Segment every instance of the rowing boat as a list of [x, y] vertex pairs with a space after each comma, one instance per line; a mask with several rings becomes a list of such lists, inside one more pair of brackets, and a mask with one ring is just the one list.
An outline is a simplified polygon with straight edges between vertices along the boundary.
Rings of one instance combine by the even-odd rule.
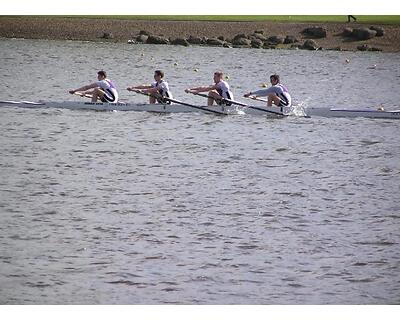
[[[234, 106], [218, 105], [210, 107], [204, 106], [199, 106], [181, 102], [181, 104], [157, 104], [135, 103], [113, 103], [91, 102], [74, 101], [54, 102], [48, 102], [42, 101], [38, 102], [24, 101], [0, 101], [0, 107], [6, 106], [28, 108], [51, 108], [88, 110], [105, 111], [143, 111], [161, 113], [177, 113], [198, 112], [210, 114], [232, 115], [239, 114], [266, 115], [269, 117], [280, 117], [281, 108], [276, 107], [256, 106], [249, 106], [245, 107], [239, 106]], [[291, 114], [303, 116], [320, 117], [344, 117], [349, 118], [360, 117], [390, 119], [400, 119], [400, 110], [386, 111], [382, 111], [367, 109], [344, 109], [316, 107], [309, 107], [304, 109], [304, 114], [294, 112], [296, 108], [294, 110], [290, 108], [283, 109], [283, 114]]]
[[[233, 106], [219, 105], [210, 107], [206, 106], [199, 106], [181, 102], [178, 104], [164, 104], [128, 103], [120, 103], [87, 102], [75, 101], [51, 102], [11, 101], [0, 101], [0, 106], [5, 107], [6, 106], [28, 108], [50, 108], [87, 110], [106, 111], [142, 111], [162, 113], [177, 113], [198, 112], [210, 114], [214, 114], [229, 115], [250, 113], [253, 114], [269, 114], [269, 110], [263, 110], [260, 108], [255, 109], [250, 112], [245, 108], [238, 106]], [[279, 115], [271, 114], [278, 117]]]
[[226, 110], [222, 108], [211, 108], [196, 106], [189, 106], [173, 104], [157, 104], [135, 103], [119, 103], [87, 102], [75, 101], [53, 102], [41, 102], [19, 101], [0, 101], [0, 106], [6, 106], [28, 108], [53, 108], [77, 110], [113, 111], [143, 111], [163, 113], [177, 113], [199, 111], [207, 113], [214, 113], [220, 111], [224, 114], [228, 114], [233, 112], [237, 113], [233, 108]]

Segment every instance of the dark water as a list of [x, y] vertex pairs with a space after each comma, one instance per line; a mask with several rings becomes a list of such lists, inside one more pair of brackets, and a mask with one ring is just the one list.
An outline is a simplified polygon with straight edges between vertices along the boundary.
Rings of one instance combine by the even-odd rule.
[[[0, 304], [391, 304], [400, 304], [400, 267], [399, 250], [400, 204], [398, 199], [400, 168], [399, 122], [394, 120], [301, 118], [273, 119], [251, 116], [223, 117], [199, 114], [156, 115], [144, 113], [26, 109], [2, 108], [0, 122]], [[0, 40], [0, 76], [4, 89], [0, 99], [55, 100], [72, 99], [64, 92], [93, 80], [98, 69], [105, 68], [121, 87], [151, 79], [153, 69], [160, 67], [168, 73], [176, 97], [194, 102], [204, 102], [181, 92], [187, 86], [209, 83], [213, 70], [223, 68], [230, 76], [236, 95], [258, 86], [272, 71], [281, 73], [298, 103], [314, 106], [397, 106], [399, 99], [399, 56], [395, 54], [277, 51], [243, 49], [191, 48], [39, 41]], [[122, 98], [134, 101], [144, 101], [122, 90]]]

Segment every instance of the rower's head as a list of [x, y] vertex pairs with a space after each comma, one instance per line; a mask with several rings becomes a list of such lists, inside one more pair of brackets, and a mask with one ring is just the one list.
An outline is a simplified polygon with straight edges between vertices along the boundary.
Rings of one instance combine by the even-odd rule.
[[154, 74], [154, 78], [157, 82], [162, 80], [164, 77], [164, 72], [160, 70], [155, 70]]
[[270, 77], [270, 81], [272, 85], [275, 85], [279, 83], [280, 82], [280, 78], [278, 74], [272, 74]]
[[222, 79], [223, 81], [224, 75], [222, 71], [216, 71], [214, 74], [214, 82], [217, 83], [221, 81]]
[[97, 72], [98, 76], [98, 80], [100, 81], [103, 80], [107, 78], [106, 72], [102, 70], [101, 70]]

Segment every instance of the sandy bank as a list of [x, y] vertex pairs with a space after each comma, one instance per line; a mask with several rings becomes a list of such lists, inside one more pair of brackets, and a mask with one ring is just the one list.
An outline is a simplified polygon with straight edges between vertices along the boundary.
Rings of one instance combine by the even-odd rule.
[[[370, 26], [353, 23], [293, 23], [271, 22], [220, 22], [198, 21], [161, 21], [106, 19], [45, 17], [14, 16], [10, 17], [0, 17], [0, 37], [13, 38], [71, 40], [104, 41], [126, 42], [131, 39], [135, 39], [141, 30], [143, 30], [155, 35], [161, 35], [170, 39], [194, 37], [203, 37], [212, 38], [223, 37], [231, 40], [236, 34], [251, 34], [255, 31], [263, 31], [264, 35], [269, 36], [281, 35], [285, 36], [290, 35], [296, 37], [301, 45], [307, 38], [301, 33], [306, 27], [321, 26], [327, 29], [327, 38], [315, 39], [319, 46], [325, 49], [337, 48], [339, 47], [343, 50], [352, 50], [356, 51], [358, 46], [365, 44], [379, 49], [385, 52], [400, 52], [400, 27], [395, 25], [374, 25], [384, 28], [384, 36], [361, 41], [348, 40], [340, 35], [346, 27], [356, 28]], [[110, 39], [101, 38], [106, 33], [112, 35]]]

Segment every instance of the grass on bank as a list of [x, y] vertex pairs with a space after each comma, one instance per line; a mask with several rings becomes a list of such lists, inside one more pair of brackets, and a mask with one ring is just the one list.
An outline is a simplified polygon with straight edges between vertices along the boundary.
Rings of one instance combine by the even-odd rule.
[[[347, 16], [343, 15], [278, 15], [274, 16], [270, 15], [122, 15], [120, 16], [73, 16], [71, 17], [99, 18], [123, 19], [132, 20], [152, 20], [183, 21], [243, 21], [260, 22], [264, 21], [281, 22], [310, 22], [323, 23], [327, 22], [338, 23], [347, 23]], [[400, 15], [355, 15], [358, 23], [364, 23], [369, 24], [373, 23], [378, 24], [389, 24], [400, 25]]]

